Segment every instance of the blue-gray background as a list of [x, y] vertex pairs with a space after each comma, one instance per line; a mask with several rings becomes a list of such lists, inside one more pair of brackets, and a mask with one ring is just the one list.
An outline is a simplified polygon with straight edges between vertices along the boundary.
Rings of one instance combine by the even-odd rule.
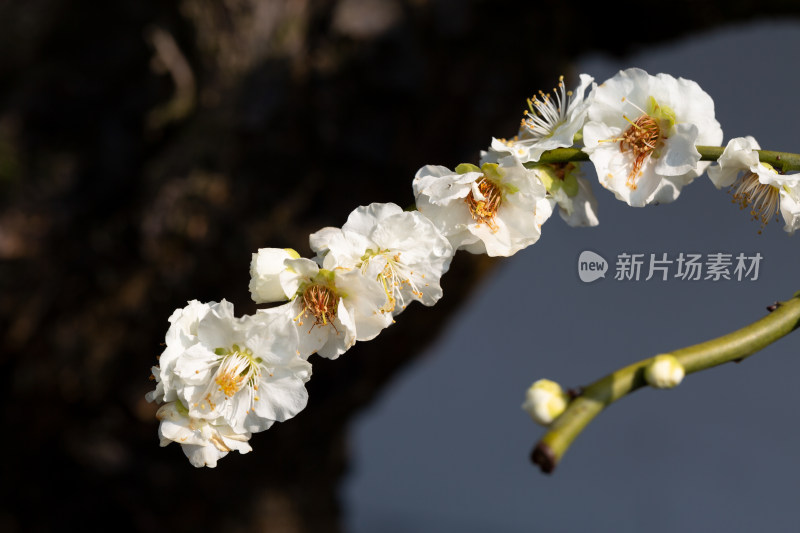
[[[498, 267], [423, 358], [395, 379], [353, 427], [350, 445], [354, 460], [343, 493], [348, 529], [357, 533], [415, 531], [754, 531], [796, 531], [800, 520], [798, 497], [800, 486], [800, 414], [796, 411], [800, 340], [792, 335], [738, 365], [731, 364], [688, 377], [675, 391], [642, 390], [609, 408], [582, 433], [552, 476], [545, 476], [527, 461], [531, 448], [543, 432], [520, 408], [525, 389], [536, 379], [547, 376], [568, 387], [586, 384], [627, 363], [726, 333], [764, 316], [766, 306], [799, 290], [800, 246], [773, 221], [760, 236], [757, 225], [702, 175], [672, 204], [633, 210], [596, 185], [600, 226], [573, 230], [555, 216], [543, 228], [542, 240]], [[704, 33], [620, 59], [594, 55], [581, 58], [574, 71], [592, 74], [599, 83], [631, 65], [694, 80], [713, 97], [725, 139], [752, 134], [764, 148], [800, 152], [797, 53], [800, 49], [800, 25], [763, 22]], [[607, 278], [585, 285], [577, 277], [577, 257], [589, 248], [613, 262], [618, 253], [760, 253], [763, 257], [758, 281], [615, 281], [611, 270]], [[590, 164], [585, 176], [597, 179]], [[420, 165], [449, 163], [420, 160]], [[514, 132], [486, 132], [501, 137]]]

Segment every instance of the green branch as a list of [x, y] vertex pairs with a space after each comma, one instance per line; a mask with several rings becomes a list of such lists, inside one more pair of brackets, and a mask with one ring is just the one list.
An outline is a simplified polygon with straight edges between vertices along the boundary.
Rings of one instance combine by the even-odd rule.
[[[613, 402], [646, 385], [644, 375], [645, 369], [654, 358], [649, 358], [620, 369], [586, 387], [572, 400], [562, 415], [557, 418], [533, 450], [531, 459], [545, 473], [551, 473], [573, 441], [596, 415]], [[772, 313], [743, 328], [724, 336], [695, 345], [670, 352], [684, 367], [686, 374], [697, 372], [731, 361], [740, 361], [788, 334], [800, 326], [800, 291], [789, 300], [775, 305]]]
[[[589, 155], [578, 148], [559, 148], [544, 152], [538, 161], [525, 163], [526, 168], [533, 168], [541, 164], [556, 163], [578, 161], [589, 161]], [[758, 150], [760, 161], [768, 163], [776, 169], [783, 172], [796, 171], [800, 171], [800, 154], [763, 150]], [[705, 146], [695, 146], [700, 153], [702, 161], [716, 161], [721, 155], [724, 149], [723, 147]]]
[[[800, 170], [800, 154], [765, 150], [757, 150], [761, 162], [767, 163], [780, 172], [796, 171]], [[706, 146], [696, 146], [701, 155], [701, 161], [716, 161], [722, 154], [724, 148], [720, 147]]]

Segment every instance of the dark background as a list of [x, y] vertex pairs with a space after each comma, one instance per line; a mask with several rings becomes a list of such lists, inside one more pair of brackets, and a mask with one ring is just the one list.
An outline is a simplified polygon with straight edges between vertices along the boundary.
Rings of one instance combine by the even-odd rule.
[[[800, 12], [795, 2], [672, 2], [668, 6], [633, 3], [595, 4], [580, 10], [563, 3], [396, 0], [284, 1], [227, 0], [78, 2], [33, 0], [0, 3], [0, 310], [2, 314], [3, 440], [1, 530], [8, 531], [76, 527], [144, 530], [339, 531], [344, 523], [339, 489], [352, 459], [346, 443], [349, 423], [397, 371], [411, 363], [498, 262], [460, 253], [444, 281], [445, 299], [432, 310], [414, 306], [375, 341], [360, 344], [336, 362], [315, 358], [309, 405], [298, 417], [252, 438], [253, 453], [226, 457], [215, 470], [191, 468], [177, 445], [159, 449], [155, 408], [142, 398], [153, 385], [146, 379], [161, 350], [169, 314], [190, 299], [234, 301], [238, 314], [255, 310], [247, 292], [249, 256], [258, 246], [293, 247], [308, 255], [307, 234], [327, 225], [340, 225], [353, 208], [376, 201], [412, 204], [410, 179], [421, 165], [474, 161], [491, 138], [514, 133], [525, 96], [553, 86], [559, 74], [574, 74], [574, 61], [596, 51], [620, 56], [720, 25]], [[763, 78], [764, 90], [753, 98], [769, 98], [769, 84], [780, 81], [780, 71], [760, 72], [757, 63], [743, 65], [742, 76]], [[525, 308], [535, 314], [568, 314], [570, 303], [555, 301]], [[620, 19], [612, 27], [598, 22], [607, 13]], [[795, 51], [786, 50], [786, 69], [794, 68]], [[552, 268], [571, 268], [571, 259], [558, 260]], [[600, 299], [608, 305], [620, 294], [611, 291]], [[599, 377], [581, 373], [575, 380]]]

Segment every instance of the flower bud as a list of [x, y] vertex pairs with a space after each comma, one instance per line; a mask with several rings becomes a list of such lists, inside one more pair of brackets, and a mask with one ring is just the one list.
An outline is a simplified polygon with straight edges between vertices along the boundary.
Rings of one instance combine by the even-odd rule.
[[563, 413], [566, 408], [569, 401], [569, 396], [564, 392], [559, 384], [553, 381], [545, 379], [540, 379], [532, 384], [526, 393], [526, 398], [522, 407], [531, 417], [536, 422], [542, 425], [547, 426]]
[[654, 357], [645, 370], [645, 379], [652, 387], [664, 389], [668, 388], [672, 388], [680, 384], [685, 374], [684, 366], [672, 355], [668, 354], [662, 354]]
[[269, 303], [288, 299], [280, 283], [279, 275], [284, 269], [284, 259], [295, 259], [301, 257], [294, 249], [260, 248], [257, 253], [253, 253], [250, 268], [251, 280], [249, 286], [252, 299], [257, 303]]

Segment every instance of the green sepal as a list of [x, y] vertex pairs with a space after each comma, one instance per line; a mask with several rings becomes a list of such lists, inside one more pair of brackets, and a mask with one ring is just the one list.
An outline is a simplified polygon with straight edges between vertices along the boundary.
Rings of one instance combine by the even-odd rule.
[[578, 194], [579, 190], [579, 186], [576, 175], [573, 171], [568, 171], [562, 183], [562, 186], [568, 197], [572, 198]]
[[503, 178], [503, 174], [501, 172], [497, 163], [484, 163], [480, 169], [487, 178], [493, 182], [497, 183], [502, 182]]
[[470, 172], [481, 172], [481, 169], [475, 165], [467, 163], [461, 163], [455, 168], [456, 174], [464, 174]]
[[335, 272], [325, 269], [320, 269], [319, 272], [315, 278], [315, 281], [319, 281], [330, 287], [334, 287]]
[[220, 347], [221, 348], [217, 348], [214, 350], [214, 354], [220, 356], [224, 356], [228, 354], [228, 350], [224, 348]]
[[[567, 163], [562, 170], [557, 168], [564, 163], [556, 163], [554, 164], [544, 164], [536, 167], [539, 171], [539, 177], [549, 193], [553, 194], [560, 189], [564, 190], [568, 197], [575, 197], [579, 191], [579, 185], [577, 180], [576, 171], [578, 167], [572, 163]], [[563, 171], [563, 178], [558, 175]]]
[[549, 165], [546, 164], [535, 167], [539, 171], [538, 176], [548, 192], [552, 194], [556, 191], [561, 188], [562, 184], [560, 179], [555, 176], [552, 167]]
[[666, 128], [662, 123], [661, 127], [662, 131], [669, 132], [673, 127], [677, 121], [675, 112], [669, 107], [658, 103], [653, 96], [649, 96], [648, 114], [654, 118], [666, 123]]
[[188, 408], [185, 406], [183, 404], [180, 400], [175, 400], [175, 405], [176, 409], [180, 414], [184, 416], [188, 416], [189, 414]]

